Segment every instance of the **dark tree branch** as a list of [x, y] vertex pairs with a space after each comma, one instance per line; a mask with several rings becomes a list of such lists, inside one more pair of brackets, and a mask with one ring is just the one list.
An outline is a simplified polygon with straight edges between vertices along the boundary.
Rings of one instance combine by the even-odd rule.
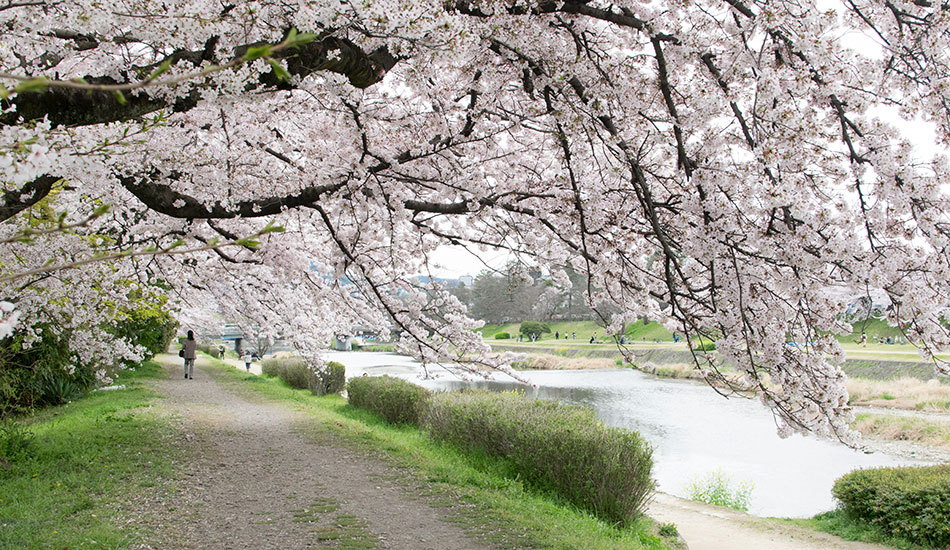
[[[54, 125], [77, 126], [98, 124], [133, 119], [161, 109], [170, 108], [177, 112], [190, 110], [198, 104], [199, 96], [196, 90], [176, 99], [152, 96], [147, 88], [135, 94], [126, 94], [121, 100], [111, 91], [94, 91], [50, 85], [43, 92], [21, 93], [12, 101], [17, 111], [0, 116], [0, 125], [15, 125], [25, 121], [33, 121], [47, 117]], [[370, 53], [363, 52], [357, 45], [346, 39], [329, 36], [294, 48], [288, 48], [275, 52], [271, 57], [286, 60], [288, 71], [293, 75], [303, 78], [320, 71], [328, 71], [345, 75], [353, 86], [364, 89], [378, 82], [398, 61], [383, 48]], [[114, 85], [129, 84], [145, 78], [162, 64], [156, 64], [132, 69], [127, 80], [121, 81], [108, 77], [85, 77], [88, 83], [94, 85]], [[215, 37], [211, 37], [205, 48], [198, 51], [178, 51], [166, 58], [173, 63], [185, 60], [197, 66], [211, 55]], [[272, 71], [261, 75], [259, 83], [267, 89], [288, 89], [292, 85], [279, 79]], [[264, 45], [256, 42], [236, 49], [234, 59], [240, 59], [249, 48]], [[71, 36], [68, 31], [60, 31], [66, 36]]]
[[47, 196], [55, 183], [61, 179], [57, 177], [53, 176], [44, 175], [28, 183], [20, 189], [3, 192], [2, 203], [0, 203], [0, 222], [4, 221], [14, 216], [20, 212], [32, 206]]
[[[192, 197], [174, 190], [169, 185], [146, 179], [131, 177], [124, 177], [119, 180], [125, 188], [151, 209], [174, 218], [191, 219], [230, 219], [238, 217], [251, 218], [275, 215], [288, 208], [312, 206], [325, 196], [343, 188], [346, 182], [308, 187], [294, 195], [262, 198], [250, 201], [244, 201], [232, 206], [227, 207], [217, 203], [212, 206], [204, 205]], [[179, 202], [184, 204], [176, 206]]]

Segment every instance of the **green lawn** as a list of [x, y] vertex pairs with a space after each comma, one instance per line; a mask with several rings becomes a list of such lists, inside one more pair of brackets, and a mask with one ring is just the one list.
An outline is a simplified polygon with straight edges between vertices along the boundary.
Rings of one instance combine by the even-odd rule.
[[174, 436], [174, 430], [165, 419], [157, 418], [146, 409], [154, 395], [142, 385], [140, 379], [164, 376], [161, 366], [148, 362], [134, 371], [126, 371], [116, 381], [127, 389], [97, 392], [67, 405], [39, 411], [35, 417], [21, 420], [14, 425], [7, 423], [0, 435], [0, 542], [0, 548], [18, 549], [87, 548], [123, 549], [135, 547], [147, 540], [147, 533], [137, 527], [120, 529], [123, 510], [114, 503], [126, 500], [130, 494], [142, 494], [171, 479], [178, 451], [169, 442]]
[[[544, 334], [537, 340], [546, 344], [555, 343], [555, 332], [559, 333], [560, 338], [556, 341], [561, 344], [588, 343], [591, 336], [596, 333], [599, 340], [603, 340], [605, 336], [604, 328], [591, 321], [559, 321], [546, 323], [552, 329], [550, 333]], [[646, 324], [638, 322], [627, 325], [625, 333], [628, 340], [640, 342], [644, 340], [651, 342], [655, 340], [672, 342], [673, 338], [671, 333], [657, 323], [653, 322]], [[520, 323], [485, 325], [480, 331], [486, 340], [493, 341], [496, 333], [500, 332], [508, 332], [516, 341], [520, 327]], [[571, 334], [576, 334], [576, 339], [566, 340]]]

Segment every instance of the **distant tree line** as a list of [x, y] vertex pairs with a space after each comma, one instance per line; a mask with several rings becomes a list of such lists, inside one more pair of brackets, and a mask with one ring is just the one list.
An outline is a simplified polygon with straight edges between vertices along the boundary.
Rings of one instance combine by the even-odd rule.
[[477, 275], [470, 286], [461, 284], [452, 292], [467, 305], [472, 316], [490, 323], [502, 323], [533, 319], [542, 321], [559, 320], [584, 320], [597, 317], [593, 309], [588, 305], [585, 295], [588, 286], [586, 277], [571, 270], [566, 270], [572, 286], [559, 284], [539, 271], [529, 269], [519, 264], [511, 263], [499, 271], [484, 270]]

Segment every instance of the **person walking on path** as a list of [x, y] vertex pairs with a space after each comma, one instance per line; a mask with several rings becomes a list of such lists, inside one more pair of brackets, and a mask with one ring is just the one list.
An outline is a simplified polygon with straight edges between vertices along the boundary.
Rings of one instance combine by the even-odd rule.
[[195, 338], [192, 330], [188, 330], [186, 339], [183, 342], [182, 356], [184, 359], [184, 379], [193, 379], [193, 372], [196, 355], [197, 342]]
[[244, 361], [247, 373], [248, 372], [250, 372], [250, 368], [252, 360], [252, 357], [249, 351], [245, 350], [241, 356], [241, 360]]

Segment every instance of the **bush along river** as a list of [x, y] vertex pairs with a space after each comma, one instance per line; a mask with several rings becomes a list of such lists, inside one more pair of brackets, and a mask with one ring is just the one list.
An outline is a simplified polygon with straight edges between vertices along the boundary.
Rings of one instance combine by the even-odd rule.
[[686, 380], [659, 379], [632, 369], [573, 371], [531, 371], [522, 373], [534, 386], [525, 385], [497, 374], [494, 380], [462, 381], [441, 370], [430, 372], [441, 376], [435, 379], [421, 379], [422, 367], [410, 358], [389, 353], [348, 352], [332, 354], [332, 359], [347, 365], [347, 377], [388, 374], [402, 377], [431, 389], [455, 390], [465, 388], [477, 388], [495, 391], [518, 390], [531, 397], [556, 400], [591, 407], [603, 422], [637, 431], [654, 446], [654, 474], [660, 491], [689, 499], [688, 485], [714, 472], [721, 471], [736, 485], [743, 482], [753, 484], [749, 512], [759, 516], [806, 517], [835, 508], [830, 492], [835, 479], [857, 468], [920, 464], [912, 460], [880, 453], [869, 454], [849, 448], [838, 442], [812, 436], [794, 435], [786, 439], [779, 439], [771, 412], [756, 400], [738, 397], [724, 398], [702, 383]]

